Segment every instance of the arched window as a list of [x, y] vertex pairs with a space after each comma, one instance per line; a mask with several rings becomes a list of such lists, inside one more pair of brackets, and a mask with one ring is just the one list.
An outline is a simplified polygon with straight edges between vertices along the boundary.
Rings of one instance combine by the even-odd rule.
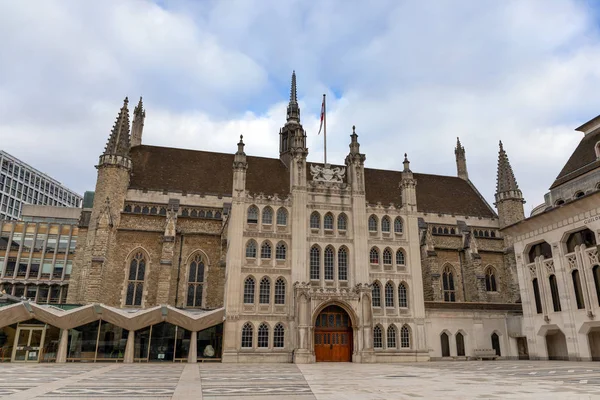
[[378, 247], [373, 247], [370, 251], [370, 263], [373, 264], [379, 264], [379, 252], [377, 248]]
[[273, 212], [272, 208], [267, 206], [267, 207], [264, 208], [262, 214], [262, 224], [267, 225], [271, 225], [273, 220]]
[[347, 219], [346, 215], [342, 213], [338, 217], [338, 231], [346, 231], [347, 229]]
[[271, 246], [269, 242], [268, 241], [264, 241], [261, 247], [261, 259], [271, 259]]
[[319, 280], [320, 278], [320, 251], [318, 247], [317, 246], [313, 246], [310, 251], [310, 279], [313, 280]]
[[547, 259], [552, 257], [552, 250], [550, 245], [546, 241], [539, 243], [532, 246], [529, 252], [529, 262], [531, 263], [535, 262], [535, 258], [542, 256]]
[[276, 348], [282, 348], [284, 347], [284, 343], [285, 331], [283, 326], [281, 323], [277, 323], [279, 324], [276, 324], [273, 333], [273, 347]]
[[431, 232], [432, 230], [432, 234], [437, 234], [437, 227], [433, 226]]
[[248, 322], [246, 323], [245, 323], [242, 329], [242, 334], [241, 347], [244, 348], [250, 348], [252, 347], [253, 335], [253, 328], [252, 323]]
[[481, 230], [479, 230], [479, 234], [478, 235], [479, 237], [483, 237], [484, 235], [483, 231]]
[[586, 248], [596, 247], [596, 240], [594, 232], [587, 228], [580, 231], [574, 232], [571, 234], [567, 240], [567, 249], [568, 253], [574, 252], [576, 246], [584, 245], [585, 249]]
[[204, 272], [205, 266], [201, 254], [197, 253], [194, 257], [191, 262], [189, 267], [188, 282], [187, 299], [186, 303], [187, 307], [202, 307], [202, 298], [204, 278]]
[[333, 230], [334, 225], [333, 224], [334, 219], [332, 214], [331, 213], [327, 213], [324, 217], [323, 224], [325, 230]]
[[382, 330], [380, 326], [378, 325], [376, 326], [375, 326], [373, 334], [374, 348], [381, 348], [383, 347], [382, 340]]
[[405, 264], [405, 257], [404, 253], [402, 249], [399, 249], [396, 253], [396, 264], [399, 266], [404, 266]]
[[542, 306], [540, 292], [539, 286], [537, 278], [533, 278], [532, 283], [534, 292], [534, 296], [536, 308], [536, 312], [539, 314], [543, 313]]
[[394, 286], [392, 282], [387, 282], [385, 286], [385, 303], [386, 307], [390, 307], [393, 308], [394, 306]]
[[286, 290], [285, 286], [286, 286], [285, 282], [283, 278], [279, 278], [276, 280], [275, 287], [275, 293], [274, 300], [275, 304], [280, 305], [285, 304], [285, 294]]
[[408, 306], [407, 288], [406, 283], [403, 282], [399, 284], [398, 291], [399, 307], [403, 308], [407, 308]]
[[288, 214], [286, 209], [282, 207], [283, 208], [279, 208], [277, 212], [277, 225], [284, 226], [288, 225], [287, 224], [287, 218]]
[[257, 348], [268, 348], [269, 344], [269, 330], [268, 326], [264, 323], [263, 323], [259, 325], [258, 332], [258, 339], [257, 344], [258, 344]]
[[489, 237], [489, 232], [487, 229], [484, 233], [485, 238], [486, 237]]
[[390, 249], [386, 248], [383, 252], [383, 264], [386, 265], [391, 265], [392, 263], [392, 254]]
[[442, 275], [443, 287], [444, 301], [449, 302], [455, 302], [456, 300], [455, 294], [454, 279], [453, 273], [452, 269], [448, 266], [446, 266]]
[[394, 325], [392, 325], [388, 327], [387, 334], [387, 348], [396, 348], [396, 329]]
[[577, 307], [578, 309], [582, 309], [585, 308], [583, 297], [582, 288], [579, 273], [580, 272], [576, 269], [572, 271], [572, 277], [574, 289], [574, 291]]
[[125, 305], [130, 306], [141, 306], [142, 302], [145, 276], [146, 260], [143, 252], [140, 251], [135, 253], [130, 262]]
[[597, 297], [599, 305], [600, 307], [600, 267], [599, 265], [595, 265], [592, 269]]
[[381, 288], [378, 282], [374, 282], [373, 284], [372, 291], [372, 303], [373, 307], [381, 307]]
[[578, 191], [574, 196], [575, 199], [577, 199], [582, 197], [586, 194], [582, 191]]
[[408, 325], [403, 325], [400, 331], [400, 338], [401, 348], [410, 348], [410, 331]]
[[341, 281], [346, 281], [348, 278], [348, 254], [346, 248], [342, 247], [338, 250], [338, 279]]
[[394, 222], [394, 232], [399, 234], [403, 232], [403, 222], [401, 218], [399, 217], [397, 217]]
[[284, 242], [279, 242], [276, 247], [276, 259], [279, 260], [285, 260], [286, 258], [286, 246]]
[[456, 342], [457, 352], [457, 356], [465, 356], [464, 335], [460, 332], [459, 331], [456, 335]]
[[566, 202], [562, 199], [558, 199], [557, 201], [556, 199], [555, 206], [559, 206], [565, 203]]
[[377, 232], [378, 221], [376, 216], [375, 215], [371, 215], [368, 220], [368, 228], [369, 232]]
[[261, 280], [259, 290], [259, 303], [262, 304], [269, 304], [270, 302], [270, 281], [268, 277], [263, 277]]
[[494, 332], [491, 336], [492, 347], [495, 351], [497, 356], [501, 356], [501, 354], [500, 343], [498, 334]]
[[244, 283], [244, 303], [247, 304], [254, 304], [255, 288], [255, 281], [253, 277], [247, 277]]
[[451, 235], [455, 235], [456, 233], [455, 228], [451, 228], [450, 233]]
[[139, 205], [135, 205], [134, 208], [134, 213], [141, 213], [141, 207]]
[[555, 312], [560, 312], [561, 308], [559, 294], [556, 277], [553, 273], [552, 275], [549, 276], [549, 281], [551, 293], [552, 300], [553, 304], [553, 308]]
[[391, 225], [389, 217], [385, 216], [382, 219], [381, 225], [382, 229], [382, 232], [389, 233], [391, 228], [390, 225]]
[[496, 233], [495, 231], [491, 231], [490, 233], [490, 237], [494, 238], [496, 237]]
[[258, 223], [259, 209], [255, 206], [253, 205], [248, 208], [247, 213], [247, 223]]
[[445, 227], [443, 231], [444, 234], [449, 234], [449, 231], [447, 227]]
[[442, 332], [440, 336], [442, 353], [442, 357], [450, 357], [449, 338], [447, 333], [446, 332]]
[[486, 286], [486, 291], [490, 292], [491, 291], [495, 292], [497, 290], [495, 274], [495, 270], [491, 267], [486, 268], [485, 282]]
[[315, 211], [315, 212], [312, 213], [310, 217], [310, 228], [313, 229], [319, 229], [320, 227], [320, 217], [319, 213]]
[[246, 247], [246, 258], [256, 258], [257, 252], [257, 245], [255, 241], [253, 240], [249, 240]]
[[333, 280], [334, 278], [334, 251], [332, 247], [329, 246], [325, 249], [324, 254], [324, 278], [327, 280]]

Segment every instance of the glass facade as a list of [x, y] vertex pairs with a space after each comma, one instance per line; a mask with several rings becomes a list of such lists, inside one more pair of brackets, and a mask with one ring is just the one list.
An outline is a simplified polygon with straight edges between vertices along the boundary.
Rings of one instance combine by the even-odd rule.
[[183, 361], [187, 360], [191, 334], [188, 330], [166, 322], [163, 322], [135, 332], [135, 345], [134, 360], [141, 362], [143, 361], [148, 362]]
[[223, 324], [220, 324], [204, 330], [197, 333], [197, 357], [199, 360], [203, 358], [211, 358], [220, 359], [222, 354]]
[[129, 332], [108, 322], [99, 320], [69, 330], [67, 361], [122, 361], [124, 358], [126, 343]]

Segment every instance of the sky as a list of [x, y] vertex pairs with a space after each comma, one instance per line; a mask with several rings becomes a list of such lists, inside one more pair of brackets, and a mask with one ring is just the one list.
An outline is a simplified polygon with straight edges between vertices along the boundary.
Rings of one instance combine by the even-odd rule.
[[278, 157], [278, 131], [284, 123], [292, 70], [296, 70], [302, 123], [308, 134], [309, 162], [323, 160], [323, 135], [317, 135], [322, 94], [327, 94], [327, 138], [328, 162], [343, 163], [354, 124], [368, 168], [401, 170], [404, 152], [408, 154], [413, 172], [456, 175], [454, 150], [458, 136], [465, 148], [470, 179], [491, 205], [495, 191], [499, 139], [503, 142], [524, 197], [526, 214], [543, 201], [543, 196], [583, 135], [573, 129], [600, 114], [600, 20], [596, 2], [568, 0], [413, 0], [339, 0], [237, 0], [215, 1], [171, 0], [36, 0], [24, 1], [0, 0], [0, 147], [80, 193], [95, 188], [97, 162], [125, 96], [130, 96], [130, 111], [141, 95], [146, 109], [143, 144], [233, 153], [240, 134], [244, 135], [248, 155]]

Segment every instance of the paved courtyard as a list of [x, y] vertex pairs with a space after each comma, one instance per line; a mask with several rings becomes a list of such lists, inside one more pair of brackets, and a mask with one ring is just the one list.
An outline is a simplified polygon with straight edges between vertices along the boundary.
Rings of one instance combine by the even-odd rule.
[[312, 399], [431, 399], [600, 399], [600, 363], [487, 361], [489, 362], [436, 362], [413, 364], [352, 364], [348, 363], [300, 365], [288, 364], [67, 364], [0, 364], [0, 399], [70, 398], [75, 399], [204, 399], [213, 400], [242, 399], [246, 400], [263, 399], [307, 400]]

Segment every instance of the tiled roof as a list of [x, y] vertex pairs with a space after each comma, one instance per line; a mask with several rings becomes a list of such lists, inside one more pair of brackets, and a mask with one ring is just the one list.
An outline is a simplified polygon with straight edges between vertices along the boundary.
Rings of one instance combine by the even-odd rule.
[[[142, 145], [135, 147], [131, 150], [133, 169], [130, 185], [132, 189], [141, 189], [231, 196], [233, 181], [233, 154], [229, 154], [151, 146]], [[417, 181], [417, 198], [418, 210], [423, 212], [488, 217], [496, 217], [494, 213], [469, 182], [456, 177], [414, 173], [414, 177]], [[246, 186], [251, 193], [277, 194], [284, 198], [289, 192], [289, 169], [278, 159], [247, 156], [248, 164]], [[382, 203], [385, 207], [391, 203], [398, 205], [402, 202], [400, 188], [401, 172], [365, 168], [366, 198], [370, 204]]]
[[592, 170], [600, 167], [600, 159], [597, 159], [594, 148], [597, 142], [600, 141], [600, 128], [594, 132], [585, 135], [555, 180], [550, 189], [552, 189]]

